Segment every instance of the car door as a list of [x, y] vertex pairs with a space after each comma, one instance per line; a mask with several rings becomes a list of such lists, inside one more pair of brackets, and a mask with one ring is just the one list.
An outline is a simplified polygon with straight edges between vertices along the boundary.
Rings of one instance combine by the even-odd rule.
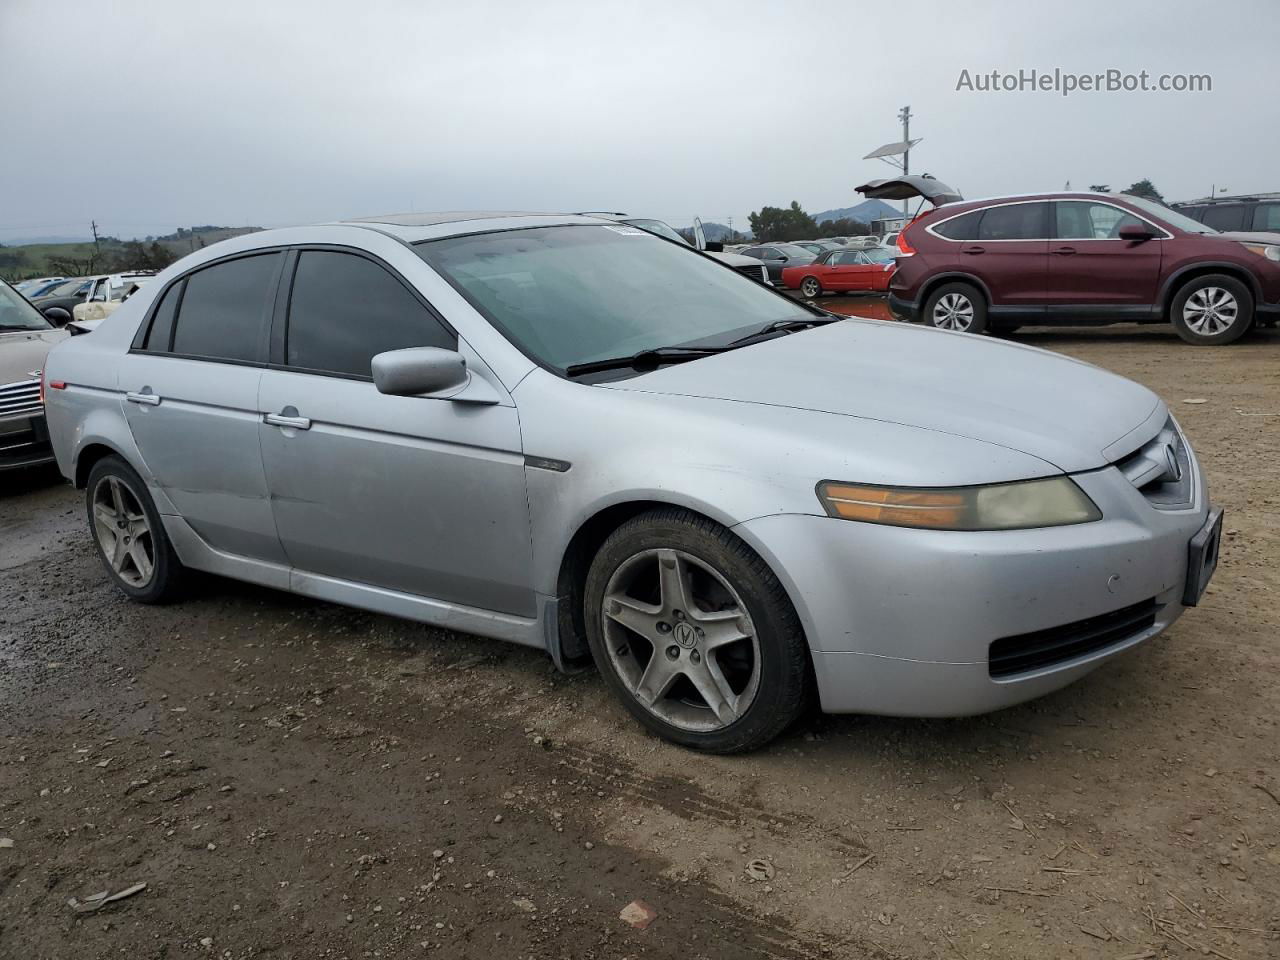
[[782, 271], [789, 265], [789, 258], [778, 248], [766, 245], [762, 250], [761, 256], [769, 275], [770, 280], [776, 284], [780, 284], [782, 279]]
[[[1165, 232], [1117, 205], [1095, 200], [1059, 200], [1054, 203], [1054, 237], [1050, 245], [1049, 278], [1046, 301], [1050, 312], [1066, 317], [1107, 321], [1143, 313], [1156, 302]], [[1160, 237], [1144, 241], [1129, 241], [1119, 237], [1120, 228], [1131, 225], [1147, 226]]]
[[1258, 203], [1254, 209], [1251, 230], [1259, 232], [1280, 232], [1280, 202], [1269, 201]]
[[819, 271], [820, 277], [824, 287], [831, 290], [846, 291], [858, 289], [856, 271], [858, 253], [854, 251], [832, 251], [825, 259]]
[[1042, 310], [1048, 258], [1048, 203], [1043, 200], [1002, 204], [986, 208], [977, 224], [976, 239], [960, 242], [958, 253], [959, 268], [981, 280], [989, 293], [993, 310], [1007, 307], [1035, 311]]
[[181, 516], [205, 542], [219, 551], [281, 564], [285, 557], [275, 530], [259, 445], [258, 387], [266, 362], [268, 321], [285, 257], [280, 251], [233, 257], [193, 271], [168, 287], [156, 301], [120, 368], [119, 381], [127, 420], [147, 470]]
[[[299, 571], [503, 613], [532, 616], [536, 610], [531, 582], [531, 539], [519, 422], [513, 402], [491, 374], [406, 281], [375, 258], [347, 249], [302, 249], [292, 256], [290, 292], [281, 299], [274, 326], [271, 366], [263, 376], [259, 398], [261, 448], [278, 531], [290, 563]], [[393, 396], [379, 393], [371, 378], [371, 357], [384, 351], [427, 346], [462, 351], [473, 377], [490, 378], [489, 403], [424, 396]]]

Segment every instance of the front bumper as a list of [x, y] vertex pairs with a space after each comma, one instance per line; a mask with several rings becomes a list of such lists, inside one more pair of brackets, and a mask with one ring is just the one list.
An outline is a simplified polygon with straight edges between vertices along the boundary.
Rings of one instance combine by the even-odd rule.
[[[759, 518], [734, 527], [771, 565], [786, 587], [807, 632], [823, 710], [903, 716], [959, 716], [986, 712], [1031, 699], [1071, 683], [1110, 658], [1161, 633], [1182, 614], [1190, 540], [1207, 522], [1208, 508], [1202, 472], [1193, 464], [1196, 482], [1190, 507], [1179, 510], [1157, 510], [1113, 467], [1073, 477], [1103, 512], [1103, 520], [1079, 525], [1029, 530], [973, 533], [908, 529], [793, 514]], [[1150, 622], [1101, 646], [1011, 675], [992, 676], [989, 652], [993, 641], [1061, 628], [1140, 604], [1153, 604]]]
[[45, 416], [42, 412], [37, 414], [0, 419], [0, 472], [42, 465], [54, 461], [54, 454], [50, 442]]

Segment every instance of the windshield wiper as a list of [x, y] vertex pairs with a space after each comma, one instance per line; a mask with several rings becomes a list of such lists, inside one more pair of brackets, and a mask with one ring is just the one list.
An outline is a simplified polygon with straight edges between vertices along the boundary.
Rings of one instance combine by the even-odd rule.
[[814, 316], [774, 321], [757, 331], [732, 341], [729, 346], [740, 346], [767, 338], [776, 333], [797, 331], [838, 321], [842, 317], [830, 316]]
[[629, 356], [592, 361], [570, 365], [565, 370], [567, 377], [575, 377], [591, 373], [632, 368], [639, 370], [652, 369], [664, 364], [684, 362], [718, 354], [731, 348], [728, 346], [708, 346], [704, 347], [666, 347], [643, 350]]

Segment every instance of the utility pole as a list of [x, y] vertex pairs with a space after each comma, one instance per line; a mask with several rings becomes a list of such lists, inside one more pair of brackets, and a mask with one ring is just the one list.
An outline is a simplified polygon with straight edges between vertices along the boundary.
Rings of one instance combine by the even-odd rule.
[[[898, 118], [903, 124], [903, 141], [907, 146], [903, 153], [902, 167], [903, 175], [909, 174], [909, 161], [910, 143], [909, 128], [911, 116], [911, 107], [907, 104], [898, 112]], [[903, 216], [905, 221], [908, 215], [909, 201], [904, 199], [903, 204]]]
[[734, 242], [733, 223], [733, 216], [728, 217], [729, 239], [730, 242]]
[[94, 261], [94, 265], [92, 269], [96, 269], [100, 260], [100, 247], [98, 230], [96, 221], [91, 221], [91, 229], [93, 236], [93, 240], [95, 248]]

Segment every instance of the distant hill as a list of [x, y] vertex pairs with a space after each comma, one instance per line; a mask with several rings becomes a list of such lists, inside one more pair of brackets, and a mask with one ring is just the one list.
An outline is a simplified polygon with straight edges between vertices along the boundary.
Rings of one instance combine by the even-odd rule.
[[901, 209], [878, 199], [868, 199], [850, 207], [826, 210], [813, 215], [816, 222], [820, 223], [825, 221], [839, 219], [852, 219], [869, 224], [876, 219], [888, 218], [901, 216]]
[[[730, 228], [727, 225], [716, 222], [703, 222], [703, 228], [705, 239], [710, 242], [727, 242], [731, 234]], [[743, 231], [737, 231], [739, 236], [750, 236], [749, 231], [744, 234]]]
[[227, 227], [207, 225], [178, 229], [166, 236], [139, 238], [148, 250], [154, 244], [164, 249], [165, 257], [158, 263], [138, 261], [138, 240], [128, 241], [113, 237], [102, 237], [97, 246], [90, 240], [49, 242], [0, 245], [0, 277], [10, 281], [39, 276], [62, 274], [83, 274], [155, 267], [222, 240], [263, 229], [258, 227]]

